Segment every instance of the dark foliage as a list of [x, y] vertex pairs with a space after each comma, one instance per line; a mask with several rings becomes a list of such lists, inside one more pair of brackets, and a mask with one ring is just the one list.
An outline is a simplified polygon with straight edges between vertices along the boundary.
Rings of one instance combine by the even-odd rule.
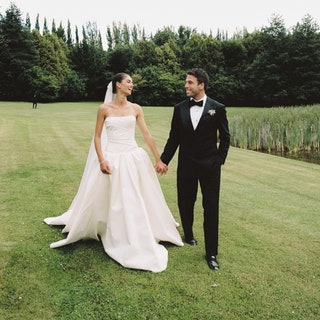
[[203, 34], [184, 26], [180, 26], [177, 32], [167, 27], [148, 37], [137, 25], [131, 29], [125, 24], [117, 24], [107, 27], [107, 49], [103, 48], [100, 32], [94, 23], [89, 23], [86, 27], [82, 27], [82, 37], [79, 41], [78, 27], [75, 28], [76, 40], [72, 39], [72, 32], [69, 21], [66, 32], [61, 23], [57, 29], [53, 20], [50, 34], [46, 19], [41, 35], [38, 18], [34, 30], [28, 14], [24, 23], [20, 11], [13, 3], [0, 18], [0, 100], [21, 100], [30, 101], [36, 91], [40, 101], [102, 101], [108, 83], [115, 72], [127, 72], [134, 78], [135, 89], [131, 99], [143, 105], [171, 105], [184, 98], [184, 82], [187, 69], [195, 67], [203, 67], [208, 73], [211, 79], [208, 94], [227, 105], [240, 106], [273, 106], [308, 105], [320, 102], [320, 38], [319, 27], [309, 14], [288, 31], [281, 17], [273, 15], [270, 25], [248, 34], [245, 29], [229, 38], [219, 31], [216, 36]]

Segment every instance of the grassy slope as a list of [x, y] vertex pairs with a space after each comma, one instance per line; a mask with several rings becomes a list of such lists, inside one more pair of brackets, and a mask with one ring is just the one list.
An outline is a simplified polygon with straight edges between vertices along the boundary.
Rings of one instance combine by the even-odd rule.
[[[198, 320], [219, 319], [318, 319], [320, 315], [319, 270], [319, 197], [320, 171], [318, 165], [232, 148], [222, 173], [220, 243], [219, 259], [222, 269], [218, 272], [210, 271], [204, 261], [201, 202], [197, 202], [195, 232], [200, 244], [195, 248], [187, 246], [180, 248], [169, 246], [169, 264], [167, 270], [160, 274], [124, 269], [105, 255], [100, 243], [93, 241], [81, 242], [56, 250], [49, 249], [49, 243], [62, 237], [59, 228], [48, 226], [42, 223], [43, 218], [64, 212], [68, 207], [78, 187], [94, 126], [97, 104], [93, 103], [39, 105], [37, 110], [31, 110], [31, 104], [19, 103], [0, 103], [1, 126], [0, 163], [0, 244], [0, 319], [165, 319]], [[171, 108], [145, 108], [145, 114], [151, 130], [161, 151], [167, 137], [171, 116]], [[174, 159], [166, 176], [159, 178], [169, 205], [175, 217], [179, 220], [176, 202], [175, 176], [176, 160]]]

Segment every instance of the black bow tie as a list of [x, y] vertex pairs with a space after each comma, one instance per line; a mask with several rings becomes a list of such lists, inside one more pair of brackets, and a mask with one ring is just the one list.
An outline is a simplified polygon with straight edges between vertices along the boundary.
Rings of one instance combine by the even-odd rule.
[[201, 100], [197, 102], [193, 99], [190, 99], [189, 102], [189, 107], [196, 106], [196, 105], [199, 106], [203, 106], [203, 100]]

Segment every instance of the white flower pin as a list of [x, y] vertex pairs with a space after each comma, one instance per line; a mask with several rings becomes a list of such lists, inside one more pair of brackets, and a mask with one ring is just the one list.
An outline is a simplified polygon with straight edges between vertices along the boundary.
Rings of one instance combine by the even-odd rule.
[[212, 116], [215, 114], [215, 110], [214, 109], [210, 109], [208, 112], [209, 115]]

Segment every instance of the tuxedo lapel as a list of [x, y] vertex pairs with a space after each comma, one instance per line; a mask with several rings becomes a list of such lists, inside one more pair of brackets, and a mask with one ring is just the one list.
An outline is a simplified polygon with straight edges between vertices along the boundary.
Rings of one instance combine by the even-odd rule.
[[191, 119], [189, 103], [188, 105], [188, 100], [187, 99], [186, 101], [181, 107], [181, 117], [183, 124], [183, 126], [193, 131], [194, 131]]
[[206, 102], [204, 108], [203, 113], [201, 117], [201, 119], [206, 115], [211, 107], [211, 105], [209, 100], [207, 97]]
[[206, 101], [203, 112], [201, 116], [197, 127], [196, 130], [200, 127], [205, 123], [205, 118], [207, 117], [209, 110], [213, 107], [211, 102], [209, 98], [207, 98]]

